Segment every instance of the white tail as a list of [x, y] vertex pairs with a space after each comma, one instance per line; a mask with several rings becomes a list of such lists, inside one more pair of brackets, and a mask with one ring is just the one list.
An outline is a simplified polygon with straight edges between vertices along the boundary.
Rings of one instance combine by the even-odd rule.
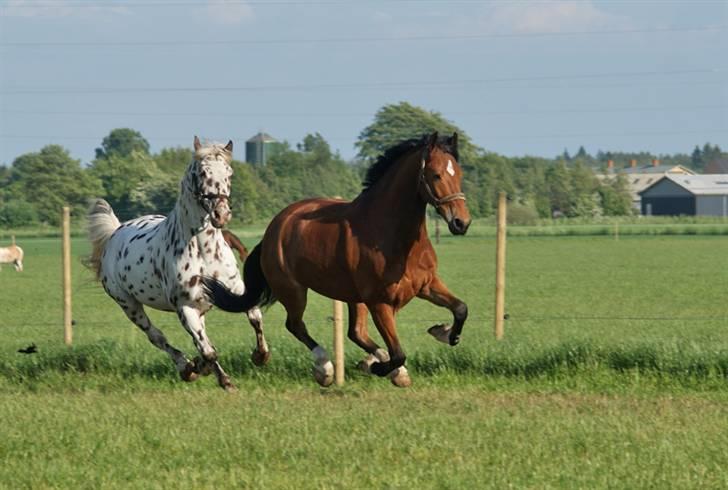
[[120, 227], [120, 222], [114, 213], [109, 203], [102, 199], [98, 199], [93, 203], [89, 209], [87, 218], [88, 222], [87, 228], [88, 238], [92, 244], [92, 254], [88, 261], [89, 265], [95, 272], [97, 279], [99, 278], [102, 254], [107, 242], [115, 230]]

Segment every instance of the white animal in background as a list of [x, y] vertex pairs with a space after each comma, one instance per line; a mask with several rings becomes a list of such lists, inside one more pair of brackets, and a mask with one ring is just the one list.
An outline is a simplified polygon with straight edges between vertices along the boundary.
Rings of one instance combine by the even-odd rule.
[[12, 236], [12, 244], [8, 247], [0, 247], [0, 264], [5, 263], [12, 263], [17, 271], [19, 272], [23, 271], [23, 262], [24, 253], [22, 249], [16, 245], [14, 236]]

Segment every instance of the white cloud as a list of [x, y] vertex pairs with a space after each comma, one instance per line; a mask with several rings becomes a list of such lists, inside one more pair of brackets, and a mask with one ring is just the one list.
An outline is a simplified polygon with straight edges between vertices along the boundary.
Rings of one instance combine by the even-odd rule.
[[591, 1], [554, 0], [546, 2], [542, 1], [510, 3], [497, 5], [491, 10], [483, 21], [488, 30], [496, 32], [537, 33], [551, 33], [581, 31], [612, 28], [625, 28], [629, 22], [627, 19], [601, 10]]
[[225, 0], [208, 0], [207, 10], [208, 14], [212, 20], [222, 24], [239, 24], [254, 17], [254, 13], [252, 7], [246, 3], [236, 2], [229, 2]]

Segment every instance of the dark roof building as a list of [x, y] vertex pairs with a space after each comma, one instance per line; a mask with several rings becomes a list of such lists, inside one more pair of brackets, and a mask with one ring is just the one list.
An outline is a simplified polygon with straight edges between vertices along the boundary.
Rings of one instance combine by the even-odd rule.
[[668, 215], [672, 216], [681, 215], [728, 216], [728, 174], [696, 175], [666, 174], [662, 178], [639, 193], [641, 197], [641, 211], [643, 215]]

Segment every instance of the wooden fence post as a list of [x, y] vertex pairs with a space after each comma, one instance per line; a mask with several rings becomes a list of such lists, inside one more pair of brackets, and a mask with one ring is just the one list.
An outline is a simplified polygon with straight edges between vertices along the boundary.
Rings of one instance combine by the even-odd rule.
[[338, 387], [344, 384], [344, 345], [343, 322], [343, 302], [336, 300], [333, 301], [334, 335], [333, 334], [334, 342], [334, 356], [335, 382]]
[[69, 346], [72, 344], [72, 309], [71, 286], [71, 255], [70, 232], [70, 208], [64, 205], [63, 212], [62, 246], [63, 268], [62, 280], [63, 284], [63, 308], [64, 330], [64, 343]]
[[502, 339], [504, 334], [505, 298], [506, 247], [506, 196], [505, 192], [500, 192], [498, 200], [497, 221], [496, 254], [496, 274], [495, 315], [494, 330], [496, 340]]

